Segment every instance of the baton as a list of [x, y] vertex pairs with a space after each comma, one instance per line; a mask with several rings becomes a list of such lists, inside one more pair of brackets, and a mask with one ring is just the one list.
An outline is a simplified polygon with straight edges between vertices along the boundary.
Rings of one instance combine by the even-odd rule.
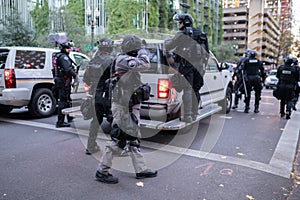
[[244, 72], [245, 71], [241, 70], [242, 74], [242, 79], [244, 87], [245, 93], [245, 97], [247, 98], [248, 97], [247, 94], [247, 89], [244, 77]]

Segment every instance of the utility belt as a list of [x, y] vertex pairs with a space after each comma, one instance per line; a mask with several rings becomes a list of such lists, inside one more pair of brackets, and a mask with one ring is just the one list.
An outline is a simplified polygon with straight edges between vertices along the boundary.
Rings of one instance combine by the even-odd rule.
[[132, 105], [140, 104], [141, 102], [149, 100], [150, 96], [151, 88], [148, 84], [144, 84], [138, 87], [133, 91], [130, 89], [123, 88], [119, 86], [118, 87], [118, 83], [113, 91], [112, 97], [112, 101], [115, 102], [126, 105], [127, 105], [129, 101], [129, 104]]

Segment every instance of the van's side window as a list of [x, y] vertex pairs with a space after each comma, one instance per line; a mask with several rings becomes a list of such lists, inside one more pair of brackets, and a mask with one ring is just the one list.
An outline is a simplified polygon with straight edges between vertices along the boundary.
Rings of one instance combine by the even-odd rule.
[[46, 53], [43, 51], [33, 51], [19, 50], [16, 52], [15, 67], [15, 68], [22, 69], [42, 69], [45, 67], [45, 63]]

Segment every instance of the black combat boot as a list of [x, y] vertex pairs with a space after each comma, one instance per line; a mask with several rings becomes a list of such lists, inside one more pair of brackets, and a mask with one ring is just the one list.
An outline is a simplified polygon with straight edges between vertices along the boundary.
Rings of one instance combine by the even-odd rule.
[[156, 171], [154, 171], [150, 169], [147, 169], [139, 173], [136, 173], [136, 178], [139, 179], [147, 178], [156, 177], [158, 172]]
[[118, 183], [118, 178], [114, 177], [113, 176], [112, 174], [105, 172], [103, 172], [97, 171], [95, 176], [98, 181], [109, 184], [114, 184]]
[[244, 110], [244, 113], [249, 113], [249, 108], [250, 110], [249, 106], [246, 106]]
[[286, 114], [286, 119], [289, 120], [291, 115], [291, 111], [288, 111]]
[[259, 105], [255, 105], [254, 113], [258, 113], [259, 111]]
[[56, 128], [69, 127], [70, 127], [70, 124], [63, 122], [64, 123], [57, 122], [56, 124]]
[[180, 119], [180, 120], [184, 122], [189, 123], [193, 122], [193, 118], [192, 115], [185, 115], [185, 116]]

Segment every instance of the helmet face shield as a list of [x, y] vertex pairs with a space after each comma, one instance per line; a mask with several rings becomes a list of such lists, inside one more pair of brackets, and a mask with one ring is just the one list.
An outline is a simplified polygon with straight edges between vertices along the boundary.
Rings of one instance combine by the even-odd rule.
[[74, 44], [71, 40], [70, 42], [66, 42], [59, 44], [60, 49], [71, 49], [74, 45]]
[[285, 58], [284, 61], [285, 64], [290, 65], [294, 63], [294, 57], [290, 56], [289, 56]]
[[109, 53], [113, 51], [113, 49], [114, 41], [109, 38], [105, 37], [97, 41], [98, 47], [101, 51], [107, 52]]
[[183, 22], [183, 23], [185, 27], [189, 27], [192, 26], [193, 22], [193, 19], [191, 15], [186, 13], [184, 14], [176, 14], [173, 16], [173, 20], [177, 22]]
[[174, 22], [176, 22], [176, 24], [179, 20], [179, 14], [175, 14], [173, 17]]

